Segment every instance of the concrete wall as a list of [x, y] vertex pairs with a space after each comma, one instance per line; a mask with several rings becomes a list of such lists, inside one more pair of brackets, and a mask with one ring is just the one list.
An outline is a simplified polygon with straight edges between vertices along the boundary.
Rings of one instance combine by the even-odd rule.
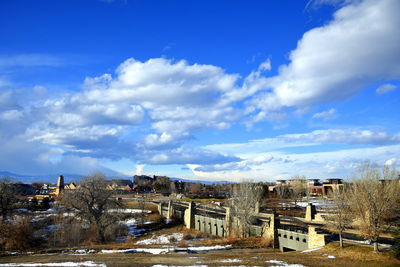
[[315, 227], [308, 227], [309, 244], [308, 247], [309, 248], [311, 249], [314, 248], [322, 247], [326, 245], [327, 237], [325, 234], [318, 233]]
[[200, 231], [206, 233], [223, 237], [227, 236], [225, 220], [221, 219], [218, 219], [200, 215], [194, 215], [194, 221], [195, 229]]
[[[289, 230], [291, 229], [279, 229], [280, 222], [279, 217], [274, 214], [264, 214], [262, 216], [265, 220], [262, 225], [251, 225], [246, 236], [257, 236], [267, 238], [271, 241], [274, 248], [278, 247], [283, 251], [286, 249], [299, 250], [303, 250], [325, 246], [327, 239], [326, 235], [317, 232], [317, 230], [313, 227], [308, 227], [308, 234]], [[231, 219], [229, 207], [226, 210], [225, 217], [220, 215], [214, 217], [202, 211], [201, 215], [196, 213], [195, 203], [189, 203], [187, 208], [174, 208], [171, 202], [166, 206], [160, 204], [158, 208], [162, 216], [169, 218], [174, 216], [183, 220], [186, 228], [193, 228], [199, 231], [213, 235], [224, 237], [229, 236], [233, 226], [240, 227], [234, 217]], [[307, 209], [307, 219], [313, 222], [316, 218], [315, 209], [311, 204]]]
[[285, 251], [286, 249], [297, 250], [305, 250], [309, 248], [308, 241], [308, 235], [303, 233], [297, 233], [297, 232], [280, 229], [278, 229], [278, 235], [279, 247], [281, 251]]

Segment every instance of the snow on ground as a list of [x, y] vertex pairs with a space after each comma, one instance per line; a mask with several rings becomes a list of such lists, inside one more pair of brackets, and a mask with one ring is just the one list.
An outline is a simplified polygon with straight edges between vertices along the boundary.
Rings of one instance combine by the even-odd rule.
[[305, 265], [299, 264], [290, 264], [286, 262], [277, 260], [269, 260], [265, 262], [269, 263], [274, 264], [277, 264], [272, 266], [281, 267], [306, 267]]
[[220, 245], [216, 245], [214, 246], [210, 246], [194, 247], [188, 247], [189, 250], [196, 251], [201, 251], [216, 250], [227, 249], [232, 247], [232, 245], [226, 245], [224, 246]]
[[[330, 207], [335, 205], [330, 201], [324, 200], [312, 200], [306, 201], [302, 200], [304, 201], [298, 201], [296, 204], [301, 207], [305, 207], [310, 203], [317, 207]], [[295, 205], [295, 202], [291, 202], [291, 204]]]
[[64, 266], [71, 267], [69, 266], [78, 267], [82, 266], [87, 267], [85, 266], [92, 267], [106, 267], [106, 264], [100, 263], [96, 263], [92, 261], [86, 261], [84, 262], [68, 262], [48, 263], [12, 263], [0, 264], [1, 267], [4, 266], [19, 266], [26, 267], [47, 266]]
[[123, 221], [120, 221], [121, 224], [130, 225], [135, 225], [137, 224], [137, 220], [135, 218], [131, 218]]
[[[157, 264], [152, 266], [153, 267], [178, 267], [178, 266], [167, 265]], [[209, 265], [199, 265], [195, 264], [197, 265], [183, 266], [179, 265], [179, 267], [207, 267]]]
[[[171, 250], [170, 248], [135, 248], [137, 249], [132, 249], [114, 250], [101, 250], [101, 253], [107, 253], [105, 254], [114, 253], [136, 253], [141, 252], [155, 254], [160, 254], [170, 252]], [[172, 252], [174, 250], [172, 247]]]
[[[175, 247], [169, 247], [165, 248], [136, 248], [132, 249], [112, 250], [101, 250], [101, 253], [107, 253], [105, 254], [114, 253], [137, 253], [141, 252], [155, 254], [159, 254], [171, 252], [175, 251]], [[231, 247], [233, 245], [220, 246], [222, 245], [215, 245], [217, 246], [213, 246], [193, 247], [188, 247], [187, 250], [190, 251], [203, 251], [216, 250], [227, 249]]]
[[[359, 240], [347, 239], [343, 239], [343, 241], [347, 241], [361, 244], [371, 245], [373, 243], [369, 240]], [[378, 246], [386, 247], [390, 247], [392, 245], [383, 243], [378, 243]]]
[[110, 209], [109, 212], [126, 213], [147, 213], [149, 214], [153, 212], [150, 210], [133, 209], [132, 209]]
[[322, 247], [318, 247], [320, 248], [315, 248], [302, 251], [300, 252], [302, 253], [306, 253], [315, 251], [324, 248]]
[[183, 234], [181, 233], [175, 233], [171, 235], [163, 235], [159, 236], [153, 235], [151, 238], [142, 240], [135, 243], [138, 244], [146, 245], [157, 244], [167, 244], [181, 241], [183, 237]]
[[336, 257], [332, 255], [328, 255], [327, 258], [332, 259], [336, 258]]
[[84, 255], [94, 253], [96, 253], [96, 250], [90, 249], [91, 250], [87, 249], [80, 249], [76, 250], [68, 251], [71, 252], [67, 255]]
[[238, 259], [222, 259], [224, 260], [220, 260], [220, 262], [227, 263], [243, 262], [241, 261], [243, 260]]

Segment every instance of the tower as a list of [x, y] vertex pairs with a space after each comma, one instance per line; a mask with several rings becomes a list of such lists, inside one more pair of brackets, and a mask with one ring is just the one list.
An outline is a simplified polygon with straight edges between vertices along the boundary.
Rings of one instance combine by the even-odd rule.
[[58, 178], [56, 190], [56, 195], [59, 196], [62, 192], [64, 189], [64, 178], [61, 174]]

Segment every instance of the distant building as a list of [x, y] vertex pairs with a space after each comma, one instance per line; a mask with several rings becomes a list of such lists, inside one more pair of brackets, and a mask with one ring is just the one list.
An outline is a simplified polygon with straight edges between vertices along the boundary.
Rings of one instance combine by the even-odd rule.
[[64, 190], [64, 178], [61, 174], [58, 178], [57, 183], [55, 194], [57, 196], [61, 195]]
[[129, 187], [129, 190], [132, 190], [133, 186], [133, 184], [131, 180], [125, 179], [112, 179], [114, 180], [107, 181], [107, 189], [112, 190], [128, 190]]
[[330, 179], [326, 179], [322, 184], [323, 190], [323, 195], [326, 196], [338, 190], [340, 190], [344, 187], [343, 180], [344, 179], [336, 178], [328, 178]]

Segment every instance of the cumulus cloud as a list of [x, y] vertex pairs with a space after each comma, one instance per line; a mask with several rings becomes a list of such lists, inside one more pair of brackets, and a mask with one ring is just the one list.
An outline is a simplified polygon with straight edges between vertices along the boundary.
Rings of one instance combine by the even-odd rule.
[[222, 164], [230, 162], [236, 162], [242, 160], [236, 156], [231, 156], [201, 148], [194, 148], [183, 146], [177, 148], [155, 153], [151, 151], [146, 152], [153, 154], [145, 160], [150, 164], [202, 164], [206, 165], [215, 164]]
[[336, 118], [337, 116], [336, 110], [333, 108], [330, 109], [322, 112], [316, 113], [311, 117], [315, 119], [331, 120]]
[[[216, 152], [235, 155], [240, 155], [241, 161], [222, 164], [201, 165], [191, 166], [193, 172], [200, 176], [205, 177], [215, 175], [220, 178], [226, 178], [230, 176], [239, 178], [240, 175], [244, 175], [250, 178], [260, 177], [262, 172], [270, 178], [287, 177], [299, 173], [303, 173], [307, 175], [316, 175], [316, 173], [308, 168], [323, 169], [319, 175], [336, 174], [341, 176], [355, 170], [354, 163], [361, 162], [372, 158], [382, 164], [392, 155], [398, 154], [397, 150], [400, 142], [400, 133], [392, 135], [384, 131], [374, 130], [344, 129], [327, 129], [325, 130], [317, 130], [306, 133], [290, 134], [280, 135], [276, 137], [254, 140], [244, 143], [231, 144], [209, 145], [205, 147]], [[350, 148], [342, 150], [324, 152], [302, 153], [296, 153], [298, 147], [320, 147], [327, 144], [360, 145], [374, 146], [376, 148]], [[394, 166], [397, 161], [393, 159], [386, 162], [387, 166], [391, 164]]]
[[296, 134], [290, 134], [282, 135], [277, 137], [288, 142], [308, 142], [322, 144], [326, 143], [345, 144], [349, 144], [354, 145], [358, 144], [369, 145], [389, 145], [398, 144], [400, 141], [400, 133], [393, 135], [391, 135], [384, 131], [362, 130], [326, 129], [328, 130], [316, 130], [312, 132], [308, 133]]
[[[280, 160], [273, 160], [257, 166], [245, 166], [239, 169], [233, 164], [210, 166], [189, 166], [197, 176], [217, 180], [226, 179], [239, 181], [244, 178], [249, 178], [257, 180], [267, 180], [272, 181], [278, 179], [286, 179], [300, 173], [310, 178], [325, 178], [334, 177], [349, 178], [359, 167], [364, 161], [373, 159], [379, 165], [385, 164], [391, 167], [396, 167], [398, 163], [398, 159], [392, 156], [398, 156], [400, 145], [394, 145], [390, 146], [383, 146], [367, 148], [351, 148], [339, 150], [323, 152], [306, 152], [298, 153], [291, 151], [271, 151], [267, 153]], [[257, 155], [261, 156], [266, 153], [258, 152], [257, 154], [243, 155], [249, 159], [253, 158]]]
[[[3, 108], [0, 112], [0, 123], [14, 130], [8, 132], [8, 136], [17, 135], [29, 142], [60, 148], [63, 156], [81, 156], [87, 158], [102, 158], [113, 159], [128, 158], [144, 164], [188, 164], [198, 162], [205, 164], [220, 164], [241, 159], [204, 149], [197, 149], [184, 145], [184, 142], [192, 138], [192, 132], [210, 129], [226, 129], [241, 116], [241, 111], [233, 107], [229, 94], [238, 89], [236, 83], [239, 76], [227, 74], [221, 68], [210, 65], [189, 64], [185, 61], [174, 61], [161, 58], [157, 58], [142, 62], [129, 58], [117, 68], [114, 78], [110, 73], [84, 80], [83, 91], [66, 93], [49, 99], [38, 100], [21, 110], [19, 105], [14, 101], [12, 90], [0, 93], [0, 101]], [[46, 88], [36, 85], [31, 94], [46, 94]]]
[[389, 92], [392, 91], [393, 91], [398, 87], [392, 84], [385, 84], [380, 86], [376, 89], [376, 93], [380, 95], [380, 94], [384, 94]]
[[[123, 62], [114, 73], [85, 78], [82, 91], [71, 91], [45, 99], [47, 89], [37, 85], [31, 92], [36, 95], [35, 101], [28, 103], [17, 103], [12, 90], [1, 90], [0, 95], [0, 146], [11, 140], [14, 145], [23, 144], [35, 151], [36, 155], [50, 166], [52, 159], [60, 157], [76, 158], [81, 157], [93, 166], [95, 158], [115, 159], [128, 158], [140, 164], [193, 164], [198, 173], [214, 171], [247, 171], [258, 176], [258, 168], [300, 161], [300, 157], [289, 158], [281, 154], [269, 154], [269, 151], [324, 144], [373, 145], [398, 145], [400, 134], [393, 135], [380, 130], [338, 129], [317, 130], [309, 133], [288, 134], [240, 144], [212, 145], [201, 148], [190, 147], [187, 142], [194, 139], [195, 133], [212, 129], [220, 130], [227, 129], [242, 119], [247, 126], [264, 121], [282, 122], [295, 110], [303, 112], [320, 103], [339, 101], [350, 98], [369, 84], [384, 83], [400, 78], [400, 15], [400, 2], [395, 0], [340, 1], [339, 8], [327, 24], [310, 30], [304, 34], [290, 55], [288, 64], [281, 66], [276, 76], [267, 76], [273, 65], [268, 58], [258, 68], [242, 79], [238, 73], [230, 74], [220, 67], [206, 64], [190, 64], [184, 60], [175, 61], [163, 58], [155, 58], [144, 61], [129, 59]], [[0, 56], [0, 68], [46, 66], [58, 67], [66, 62], [48, 55], [30, 54], [14, 56]], [[313, 114], [313, 119], [332, 119], [336, 117], [336, 110], [332, 109]], [[378, 95], [396, 89], [390, 84], [385, 84], [377, 90]], [[332, 173], [340, 166], [332, 164], [325, 166]], [[7, 153], [16, 158], [9, 148]], [[0, 78], [0, 86], [5, 85]]]
[[290, 53], [290, 63], [280, 67], [278, 76], [270, 78], [255, 79], [253, 86], [257, 86], [260, 93], [247, 104], [254, 109], [266, 112], [273, 110], [277, 110], [287, 107], [295, 107], [300, 108], [314, 105], [318, 103], [338, 101], [350, 98], [370, 83], [400, 78], [400, 47], [396, 44], [400, 43], [400, 18], [397, 14], [400, 10], [400, 2], [395, 0], [385, 0], [379, 1], [368, 0], [364, 1], [355, 1], [344, 6], [334, 13], [333, 20], [325, 25], [306, 32], [298, 43], [297, 48]]

